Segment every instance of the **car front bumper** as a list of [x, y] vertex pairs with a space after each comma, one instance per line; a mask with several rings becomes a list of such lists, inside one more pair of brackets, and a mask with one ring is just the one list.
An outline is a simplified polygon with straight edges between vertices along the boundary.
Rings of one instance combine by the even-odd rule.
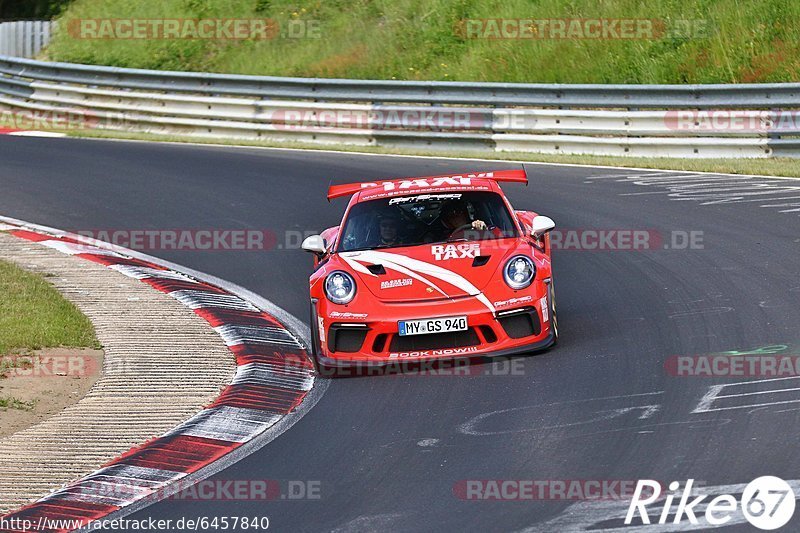
[[[314, 345], [313, 354], [318, 364], [334, 367], [380, 366], [399, 362], [441, 360], [456, 358], [504, 356], [546, 349], [556, 341], [552, 318], [553, 314], [548, 280], [538, 284], [511, 304], [505, 304], [493, 313], [474, 296], [423, 304], [385, 304], [379, 312], [363, 317], [341, 314], [331, 317], [329, 310], [319, 313], [315, 306], [312, 311], [312, 334]], [[467, 316], [468, 332], [443, 333], [401, 337], [398, 333], [398, 321], [449, 316]]]

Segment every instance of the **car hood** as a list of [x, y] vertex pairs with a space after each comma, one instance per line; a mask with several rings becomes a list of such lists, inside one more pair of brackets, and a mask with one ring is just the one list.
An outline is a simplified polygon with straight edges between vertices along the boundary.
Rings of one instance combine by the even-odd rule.
[[508, 257], [516, 252], [520, 243], [517, 238], [475, 242], [458, 242], [338, 253], [340, 258], [357, 275], [359, 286], [365, 287], [380, 300], [397, 302], [441, 299], [479, 295]]

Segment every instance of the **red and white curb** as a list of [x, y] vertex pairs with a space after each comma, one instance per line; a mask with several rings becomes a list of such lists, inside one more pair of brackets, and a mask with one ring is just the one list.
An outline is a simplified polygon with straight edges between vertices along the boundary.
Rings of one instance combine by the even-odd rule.
[[64, 133], [33, 130], [24, 130], [5, 128], [0, 128], [0, 135], [22, 136], [29, 137], [37, 137], [60, 138], [68, 136]]
[[[317, 381], [302, 338], [308, 339], [307, 327], [266, 300], [230, 283], [140, 253], [72, 234], [0, 216], [0, 230], [67, 254], [105, 265], [171, 296], [203, 318], [217, 331], [236, 358], [237, 370], [232, 381], [212, 404], [190, 419], [163, 435], [137, 447], [104, 465], [101, 469], [50, 494], [38, 501], [1, 517], [3, 524], [22, 523], [32, 524], [30, 531], [64, 532], [78, 529], [99, 518], [124, 516], [166, 497], [174, 492], [213, 474], [258, 449], [290, 427], [314, 405], [327, 387], [327, 380]], [[0, 528], [0, 532], [16, 533], [23, 530]]]

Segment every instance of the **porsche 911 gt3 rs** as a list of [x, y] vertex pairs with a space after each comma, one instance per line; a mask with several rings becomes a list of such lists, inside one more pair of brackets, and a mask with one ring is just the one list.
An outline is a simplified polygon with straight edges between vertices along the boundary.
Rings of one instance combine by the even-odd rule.
[[351, 195], [341, 224], [307, 238], [301, 247], [315, 255], [315, 270], [310, 278], [312, 353], [317, 369], [321, 368], [462, 357], [508, 355], [545, 349], [557, 343], [558, 333], [549, 234], [556, 224], [549, 218], [530, 211], [513, 210], [497, 182], [528, 183], [524, 169], [399, 179], [330, 186], [328, 199]]

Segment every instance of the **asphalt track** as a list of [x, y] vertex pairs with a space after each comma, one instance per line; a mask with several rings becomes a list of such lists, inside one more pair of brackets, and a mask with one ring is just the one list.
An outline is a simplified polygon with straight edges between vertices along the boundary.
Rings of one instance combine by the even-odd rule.
[[[707, 396], [712, 385], [738, 383], [741, 379], [670, 376], [663, 366], [670, 355], [697, 355], [783, 344], [798, 354], [800, 315], [800, 222], [798, 182], [530, 164], [531, 186], [505, 185], [513, 205], [550, 215], [561, 228], [651, 230], [669, 242], [672, 231], [702, 231], [703, 249], [555, 251], [561, 343], [551, 352], [516, 360], [513, 376], [504, 371], [509, 362], [489, 364], [482, 376], [385, 376], [334, 380], [316, 407], [286, 433], [251, 456], [214, 476], [220, 480], [255, 479], [318, 481], [322, 498], [291, 501], [164, 501], [129, 518], [173, 518], [221, 515], [269, 516], [272, 529], [282, 531], [574, 531], [621, 527], [628, 502], [534, 501], [464, 501], [453, 492], [467, 480], [676, 480], [701, 479], [711, 492], [724, 492], [765, 474], [800, 480], [798, 437], [800, 394], [796, 380], [729, 386], [714, 399]], [[70, 230], [139, 229], [263, 229], [273, 231], [285, 245], [284, 233], [322, 229], [338, 222], [345, 201], [325, 202], [324, 193], [329, 182], [513, 167], [509, 164], [324, 153], [80, 140], [0, 137], [0, 214]], [[310, 257], [292, 246], [264, 252], [211, 252], [155, 250], [148, 253], [224, 278], [259, 293], [298, 317], [306, 318]], [[640, 531], [676, 531], [685, 526], [643, 527]], [[800, 512], [786, 530], [800, 527]], [[725, 530], [753, 530], [740, 525]]]

